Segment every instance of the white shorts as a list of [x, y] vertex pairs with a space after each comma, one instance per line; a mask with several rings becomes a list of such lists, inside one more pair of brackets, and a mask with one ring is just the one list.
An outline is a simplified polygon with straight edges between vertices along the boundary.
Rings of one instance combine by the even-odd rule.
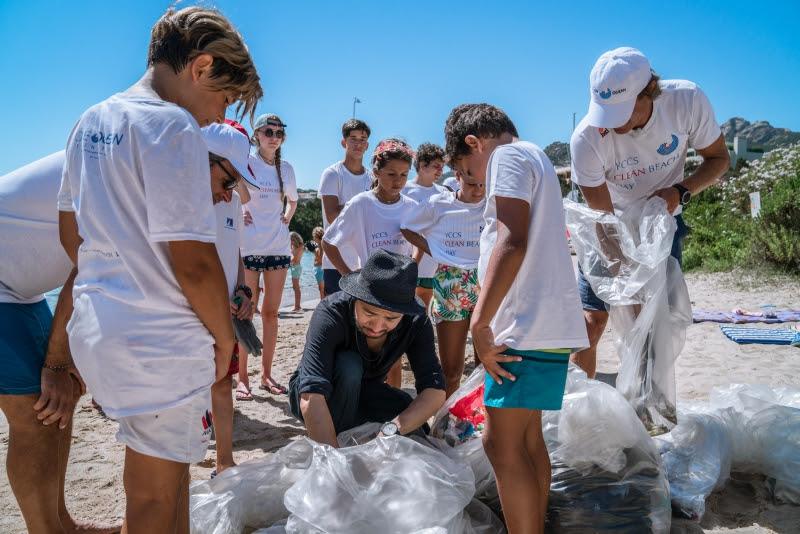
[[130, 416], [118, 419], [119, 429], [116, 437], [119, 442], [142, 454], [181, 463], [197, 463], [205, 458], [213, 427], [211, 412], [211, 395], [210, 390], [195, 396], [183, 404], [160, 411]]

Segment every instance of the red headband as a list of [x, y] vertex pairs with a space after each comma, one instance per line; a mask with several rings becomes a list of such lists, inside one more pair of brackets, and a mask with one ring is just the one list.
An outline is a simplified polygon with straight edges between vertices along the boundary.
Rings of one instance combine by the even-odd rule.
[[413, 160], [415, 156], [414, 151], [410, 147], [395, 140], [384, 140], [379, 143], [375, 149], [374, 156], [376, 158], [380, 157], [384, 152], [391, 151], [398, 151], [406, 154]]

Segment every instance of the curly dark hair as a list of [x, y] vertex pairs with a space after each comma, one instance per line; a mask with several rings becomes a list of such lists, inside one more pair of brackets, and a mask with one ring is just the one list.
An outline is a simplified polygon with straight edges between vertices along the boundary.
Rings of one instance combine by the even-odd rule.
[[445, 130], [446, 146], [445, 150], [448, 162], [456, 160], [470, 153], [470, 149], [465, 140], [466, 136], [471, 135], [478, 137], [496, 138], [505, 133], [518, 137], [517, 129], [509, 117], [499, 108], [486, 103], [478, 104], [465, 104], [458, 106], [452, 110], [446, 122]]
[[419, 172], [420, 165], [426, 165], [437, 159], [444, 161], [445, 154], [443, 149], [438, 145], [431, 143], [423, 143], [417, 148], [416, 155], [414, 162], [415, 169]]
[[347, 138], [352, 131], [359, 130], [365, 131], [368, 138], [371, 134], [371, 131], [367, 123], [361, 120], [353, 118], [346, 121], [342, 126], [342, 137]]

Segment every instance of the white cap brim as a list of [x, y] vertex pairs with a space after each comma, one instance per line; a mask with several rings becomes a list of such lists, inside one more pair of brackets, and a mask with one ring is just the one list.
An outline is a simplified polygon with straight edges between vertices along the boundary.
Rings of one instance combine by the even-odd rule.
[[586, 118], [587, 121], [590, 126], [600, 128], [617, 128], [627, 123], [631, 117], [635, 106], [636, 98], [617, 103], [599, 104], [591, 98]]

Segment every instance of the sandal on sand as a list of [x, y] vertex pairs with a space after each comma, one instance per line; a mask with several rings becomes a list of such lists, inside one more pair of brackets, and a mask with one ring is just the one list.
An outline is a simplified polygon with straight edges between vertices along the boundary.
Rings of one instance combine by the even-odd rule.
[[280, 395], [287, 394], [288, 390], [283, 386], [272, 380], [272, 384], [267, 384], [261, 383], [260, 388], [261, 389], [270, 393], [274, 395]]
[[241, 383], [239, 383], [236, 388], [235, 397], [237, 401], [252, 401], [253, 399], [252, 393], [248, 387]]

